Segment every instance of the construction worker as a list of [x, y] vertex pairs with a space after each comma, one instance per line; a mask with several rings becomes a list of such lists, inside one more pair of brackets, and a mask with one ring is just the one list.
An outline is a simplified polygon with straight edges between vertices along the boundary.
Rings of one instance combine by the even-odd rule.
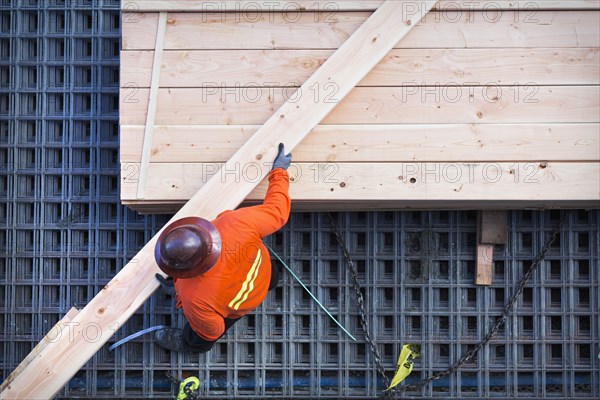
[[285, 154], [283, 144], [281, 144], [268, 177], [269, 185], [263, 204], [220, 213], [213, 222], [197, 217], [184, 218], [170, 224], [160, 235], [155, 248], [155, 258], [162, 271], [176, 279], [167, 281], [161, 274], [155, 274], [164, 291], [175, 295], [176, 307], [182, 308], [187, 321], [183, 329], [165, 328], [157, 331], [155, 335], [156, 342], [161, 346], [173, 351], [208, 352], [218, 339], [238, 320], [261, 304], [269, 291], [277, 285], [280, 271], [272, 267], [268, 251], [261, 239], [275, 232], [285, 225], [290, 214], [289, 179], [287, 169], [291, 162], [291, 154]]

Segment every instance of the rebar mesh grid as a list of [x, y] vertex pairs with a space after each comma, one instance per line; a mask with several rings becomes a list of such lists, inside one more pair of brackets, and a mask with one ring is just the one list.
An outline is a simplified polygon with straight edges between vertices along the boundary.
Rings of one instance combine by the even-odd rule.
[[[119, 205], [118, 112], [120, 16], [118, 0], [0, 0], [0, 253], [0, 371], [3, 380], [71, 306], [83, 307], [167, 220], [166, 216], [143, 217]], [[150, 336], [138, 339], [110, 353], [104, 346], [60, 393], [60, 397], [130, 398], [137, 397], [169, 398], [176, 393], [164, 373], [200, 375], [204, 398], [371, 398], [382, 392], [369, 350], [361, 338], [354, 292], [337, 244], [324, 214], [293, 213], [287, 226], [267, 240], [339, 320], [360, 340], [353, 342], [338, 329], [288, 274], [258, 310], [243, 319], [206, 355], [172, 354], [157, 347]], [[363, 281], [370, 327], [391, 375], [402, 344], [419, 343], [424, 351], [407, 382], [414, 382], [448, 366], [481, 339], [510, 296], [512, 290], [558, 220], [560, 211], [510, 211], [509, 242], [495, 253], [493, 286], [474, 286], [476, 222], [474, 212], [422, 212], [341, 213], [336, 215]], [[406, 392], [406, 398], [526, 397], [531, 398], [600, 398], [600, 288], [599, 239], [600, 212], [575, 211], [560, 239], [526, 289], [506, 327], [472, 362], [455, 375], [424, 387], [421, 392]], [[182, 326], [184, 317], [163, 294], [154, 294], [123, 327], [115, 327], [115, 340], [154, 324]]]

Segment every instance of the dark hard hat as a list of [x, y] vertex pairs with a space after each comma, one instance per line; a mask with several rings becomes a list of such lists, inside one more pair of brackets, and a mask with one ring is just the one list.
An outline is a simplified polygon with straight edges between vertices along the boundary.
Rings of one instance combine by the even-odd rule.
[[155, 259], [160, 269], [168, 275], [177, 278], [189, 278], [200, 275], [208, 271], [217, 261], [220, 255], [221, 241], [219, 233], [213, 224], [207, 220], [197, 217], [187, 217], [176, 221], [167, 226], [159, 236], [155, 248]]

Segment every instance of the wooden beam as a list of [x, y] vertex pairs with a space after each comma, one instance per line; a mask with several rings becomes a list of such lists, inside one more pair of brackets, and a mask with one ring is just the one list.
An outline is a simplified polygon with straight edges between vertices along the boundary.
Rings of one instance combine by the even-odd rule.
[[[159, 232], [140, 251], [94, 298], [73, 320], [79, 324], [73, 328], [73, 337], [62, 337], [53, 348], [61, 351], [42, 351], [39, 357], [32, 361], [27, 370], [16, 378], [12, 386], [1, 393], [3, 399], [52, 398], [97, 350], [107, 342], [114, 332], [109, 328], [115, 324], [122, 325], [146, 300], [159, 286], [154, 274], [161, 272], [154, 261], [154, 249]], [[305, 84], [307, 88], [313, 85], [326, 82], [336, 82], [342, 99], [369, 72], [414, 25], [403, 13], [402, 2], [388, 1], [383, 4], [323, 65]], [[335, 103], [327, 103], [322, 100], [315, 102], [313, 98], [306, 97], [296, 103], [286, 102], [274, 114], [238, 151], [227, 163], [227, 168], [254, 162], [268, 162], [274, 159], [279, 142], [284, 142], [289, 152], [335, 107]], [[236, 208], [259, 183], [248, 181], [237, 181], [231, 175], [223, 179], [215, 177], [207, 182], [172, 219], [195, 215], [210, 219], [215, 218], [221, 211]], [[82, 326], [89, 322], [95, 322], [100, 328], [101, 335], [95, 343], [85, 343]], [[413, 20], [417, 21], [427, 13], [436, 1], [425, 1]]]
[[478, 212], [478, 242], [482, 244], [491, 244], [504, 245], [506, 242], [507, 213], [503, 210], [488, 210]]
[[[476, 208], [483, 209], [492, 209], [517, 210], [525, 208], [530, 209], [578, 209], [590, 207], [590, 202], [575, 200], [561, 201], [540, 199], [523, 201], [487, 200], [466, 201], [432, 200], [398, 200], [366, 201], [357, 200], [347, 201], [293, 201], [292, 212], [359, 211], [364, 211], [433, 210], [472, 210]], [[173, 214], [178, 211], [185, 202], [184, 200], [170, 202], [166, 201], [155, 202], [151, 201], [138, 202], [134, 201], [124, 201], [121, 203], [142, 214]], [[256, 201], [245, 201], [242, 205], [254, 205]]]
[[[373, 11], [382, 4], [383, 0], [296, 0], [292, 2], [276, 2], [268, 0], [245, 0], [216, 2], [212, 0], [199, 1], [195, 0], [124, 0], [121, 5], [124, 12], [154, 12], [158, 11], [199, 12], [213, 13], [237, 11], [250, 12], [266, 12], [277, 11], [296, 12], [317, 11], [328, 12], [351, 11]], [[499, 0], [482, 0], [475, 2], [468, 1], [440, 0], [433, 10], [454, 10], [458, 8], [465, 10], [522, 10], [530, 12], [539, 10], [558, 9], [600, 9], [600, 4], [599, 0], [538, 0], [534, 2]]]
[[[408, 200], [415, 202], [428, 200], [471, 201], [547, 200], [566, 201], [576, 200], [587, 201], [589, 207], [597, 206], [600, 196], [600, 162], [535, 162], [531, 161], [519, 163], [508, 162], [492, 163], [487, 162], [469, 163], [458, 162], [446, 163], [345, 163], [341, 162], [325, 163], [293, 163], [289, 170], [292, 181], [290, 192], [294, 201], [350, 201], [358, 199], [365, 201]], [[148, 184], [146, 199], [160, 201], [187, 200], [208, 181], [214, 176], [222, 180], [230, 179], [242, 182], [254, 182], [267, 172], [269, 166], [257, 160], [226, 166], [221, 164], [152, 163], [148, 172], [153, 178]], [[130, 170], [122, 170], [121, 200], [136, 200], [136, 184]], [[250, 201], [259, 201], [265, 196], [267, 184], [263, 182], [245, 198]]]
[[[537, 11], [533, 18], [527, 18], [527, 13], [511, 11], [501, 12], [498, 21], [480, 11], [466, 13], [461, 11], [432, 13], [424, 20], [415, 16], [411, 20], [418, 25], [397, 48], [485, 48], [530, 47], [557, 48], [600, 47], [599, 11]], [[369, 17], [370, 13], [354, 12], [350, 13], [337, 13], [332, 20], [326, 19], [315, 22], [315, 16], [309, 13], [302, 13], [299, 19], [290, 23], [289, 16], [284, 13], [262, 13], [257, 20], [233, 14], [210, 15], [191, 13], [169, 13], [164, 49], [171, 50], [246, 49], [336, 49]], [[158, 13], [140, 13], [124, 19], [122, 46], [123, 50], [152, 50], [154, 47]], [[222, 15], [228, 16], [223, 22]]]
[[[437, 123], [553, 123], [600, 122], [600, 86], [539, 86], [535, 85], [515, 86], [445, 86], [424, 88], [417, 86], [395, 87], [356, 87], [343, 101], [335, 82], [316, 82], [312, 89], [305, 87], [297, 92], [295, 88], [280, 88], [276, 90], [252, 87], [240, 88], [229, 91], [217, 89], [159, 89], [158, 108], [155, 121], [157, 125], [199, 124], [214, 125], [239, 125], [264, 123], [274, 111], [288, 99], [295, 101], [317, 100], [331, 102], [340, 102], [339, 106], [323, 120], [323, 124], [372, 124]], [[134, 93], [139, 102], [122, 104], [121, 125], [140, 125], [145, 123], [147, 105], [148, 89], [139, 89]], [[124, 93], [121, 98], [126, 99], [128, 95]]]
[[9, 388], [18, 375], [25, 371], [31, 362], [46, 348], [56, 342], [59, 337], [63, 335], [63, 330], [73, 319], [79, 312], [75, 307], [72, 307], [65, 315], [62, 319], [57, 322], [53, 327], [35, 347], [31, 351], [2, 383], [0, 386], [0, 393]]
[[494, 245], [504, 245], [506, 241], [506, 229], [508, 216], [506, 210], [479, 210], [477, 216], [476, 276], [475, 284], [480, 285], [491, 285], [493, 272], [493, 259]]
[[159, 21], [157, 31], [155, 48], [151, 76], [151, 82], [149, 90], [148, 107], [147, 111], [143, 142], [141, 153], [141, 166], [137, 197], [141, 199], [144, 197], [144, 193], [147, 180], [147, 172], [150, 161], [150, 152], [152, 145], [152, 141], [156, 110], [160, 77], [164, 44], [164, 38], [166, 27], [167, 13], [162, 11], [159, 15]]
[[478, 243], [476, 247], [477, 254], [476, 261], [476, 274], [475, 283], [478, 285], [492, 285], [493, 267], [493, 254], [494, 244], [484, 244]]
[[[600, 84], [600, 50], [596, 48], [555, 49], [551, 48], [504, 48], [500, 49], [417, 49], [393, 50], [356, 86], [399, 86], [411, 83], [419, 85], [468, 84], [475, 82], [482, 84], [513, 85], [517, 82], [534, 82], [538, 85]], [[180, 51], [171, 50], [164, 53], [161, 73], [160, 86], [164, 88], [189, 87], [230, 87], [263, 86], [267, 87], [300, 86], [332, 54], [334, 50], [241, 50], [233, 52], [228, 50]], [[149, 88], [152, 73], [153, 51], [122, 51], [121, 56], [121, 87], [134, 85], [138, 88]]]
[[[600, 161], [600, 123], [581, 124], [438, 124], [366, 125], [319, 125], [306, 137], [294, 151], [294, 162], [390, 162], [409, 161], [418, 162], [441, 161], [473, 162], [514, 161], [526, 162], [532, 160], [561, 161]], [[151, 163], [170, 163], [226, 162], [256, 131], [259, 125], [160, 125], [155, 127], [151, 155]], [[141, 125], [123, 125], [120, 132], [121, 136], [120, 156], [122, 162], [139, 163], [144, 129]]]

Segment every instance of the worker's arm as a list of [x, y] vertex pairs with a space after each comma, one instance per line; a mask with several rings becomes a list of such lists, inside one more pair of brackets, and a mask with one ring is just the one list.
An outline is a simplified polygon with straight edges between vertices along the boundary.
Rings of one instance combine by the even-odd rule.
[[257, 232], [261, 238], [272, 234], [284, 226], [289, 218], [291, 204], [291, 200], [289, 194], [289, 176], [286, 170], [278, 168], [271, 171], [268, 176], [269, 186], [263, 204], [255, 206], [243, 208], [235, 211], [237, 217], [245, 223], [250, 223]]
[[273, 164], [273, 170], [268, 174], [269, 186], [265, 198], [262, 205], [244, 208], [235, 211], [236, 215], [241, 221], [251, 224], [258, 233], [261, 238], [269, 235], [277, 231], [285, 225], [289, 217], [291, 204], [291, 200], [289, 194], [289, 176], [287, 169], [291, 162], [291, 154], [285, 154], [282, 143], [279, 147], [279, 152]]

